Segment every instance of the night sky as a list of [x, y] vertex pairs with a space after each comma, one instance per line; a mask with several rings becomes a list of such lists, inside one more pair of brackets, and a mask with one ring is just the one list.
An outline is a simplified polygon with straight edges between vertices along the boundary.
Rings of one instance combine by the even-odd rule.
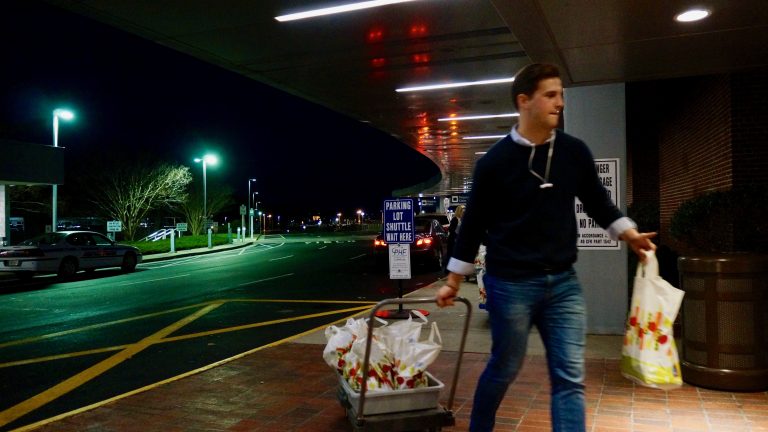
[[[208, 168], [208, 184], [219, 181], [233, 188], [238, 205], [246, 201], [248, 178], [255, 177], [263, 208], [283, 215], [347, 212], [363, 207], [369, 214], [375, 214], [392, 190], [421, 182], [439, 173], [433, 164], [387, 134], [332, 111], [228, 71], [75, 14], [30, 0], [5, 2], [0, 23], [3, 65], [0, 71], [0, 138], [52, 145], [51, 111], [57, 107], [68, 107], [77, 113], [77, 121], [60, 125], [59, 145], [67, 148], [67, 185], [76, 173], [77, 160], [99, 155], [104, 163], [120, 164], [121, 158], [137, 155], [189, 166], [193, 171], [202, 169], [191, 160], [209, 150], [219, 155], [220, 165]], [[395, 165], [409, 168], [388, 174], [386, 168]], [[66, 184], [59, 190], [66, 193]]]

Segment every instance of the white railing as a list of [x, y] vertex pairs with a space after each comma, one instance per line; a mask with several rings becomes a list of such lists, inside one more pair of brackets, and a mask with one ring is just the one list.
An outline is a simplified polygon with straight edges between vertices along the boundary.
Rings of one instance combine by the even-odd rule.
[[165, 228], [150, 234], [141, 241], [157, 241], [161, 239], [166, 239], [169, 235], [173, 235], [174, 229], [170, 228]]

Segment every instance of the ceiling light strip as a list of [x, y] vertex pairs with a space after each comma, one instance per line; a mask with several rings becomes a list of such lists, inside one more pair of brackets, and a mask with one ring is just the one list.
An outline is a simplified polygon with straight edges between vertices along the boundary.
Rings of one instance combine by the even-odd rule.
[[504, 114], [485, 115], [481, 115], [458, 117], [454, 117], [438, 118], [438, 121], [468, 120], [487, 119], [494, 118], [517, 117], [519, 116], [519, 113], [506, 113]]
[[508, 83], [514, 81], [514, 77], [507, 78], [503, 78], [465, 82], [459, 82], [443, 84], [436, 84], [420, 86], [399, 88], [395, 92], [407, 92], [422, 91], [470, 86], [499, 84], [504, 83]]
[[469, 136], [463, 137], [463, 139], [468, 140], [472, 140], [493, 139], [499, 139], [504, 137], [507, 135], [487, 135], [483, 136]]
[[419, 0], [375, 0], [371, 1], [367, 1], [354, 3], [332, 7], [318, 9], [278, 16], [274, 18], [280, 22], [292, 21], [296, 20], [353, 11], [400, 3], [410, 2]]

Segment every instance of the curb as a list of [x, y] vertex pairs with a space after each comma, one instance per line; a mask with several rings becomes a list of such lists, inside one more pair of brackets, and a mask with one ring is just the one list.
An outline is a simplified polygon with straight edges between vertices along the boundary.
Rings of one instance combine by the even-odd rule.
[[215, 246], [211, 248], [203, 247], [205, 248], [198, 248], [178, 251], [174, 253], [168, 252], [147, 255], [143, 255], [142, 259], [142, 263], [168, 260], [186, 256], [190, 256], [203, 255], [222, 251], [239, 249], [253, 244], [259, 239], [249, 240], [249, 241], [236, 244], [230, 244]]

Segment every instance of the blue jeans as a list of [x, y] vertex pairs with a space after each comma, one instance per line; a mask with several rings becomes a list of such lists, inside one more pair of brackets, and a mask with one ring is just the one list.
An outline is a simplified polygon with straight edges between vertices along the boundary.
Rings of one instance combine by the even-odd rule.
[[551, 416], [553, 432], [585, 432], [584, 360], [586, 325], [586, 305], [574, 269], [572, 269], [561, 273], [540, 275], [512, 280], [501, 279], [486, 275], [484, 281], [487, 293], [486, 307], [489, 314], [492, 342], [491, 356], [480, 378], [476, 389], [470, 424], [470, 432], [487, 432], [493, 430], [496, 412], [504, 397], [508, 387], [515, 379], [522, 365], [526, 352], [528, 335], [533, 325], [537, 327], [545, 347], [551, 387]]

